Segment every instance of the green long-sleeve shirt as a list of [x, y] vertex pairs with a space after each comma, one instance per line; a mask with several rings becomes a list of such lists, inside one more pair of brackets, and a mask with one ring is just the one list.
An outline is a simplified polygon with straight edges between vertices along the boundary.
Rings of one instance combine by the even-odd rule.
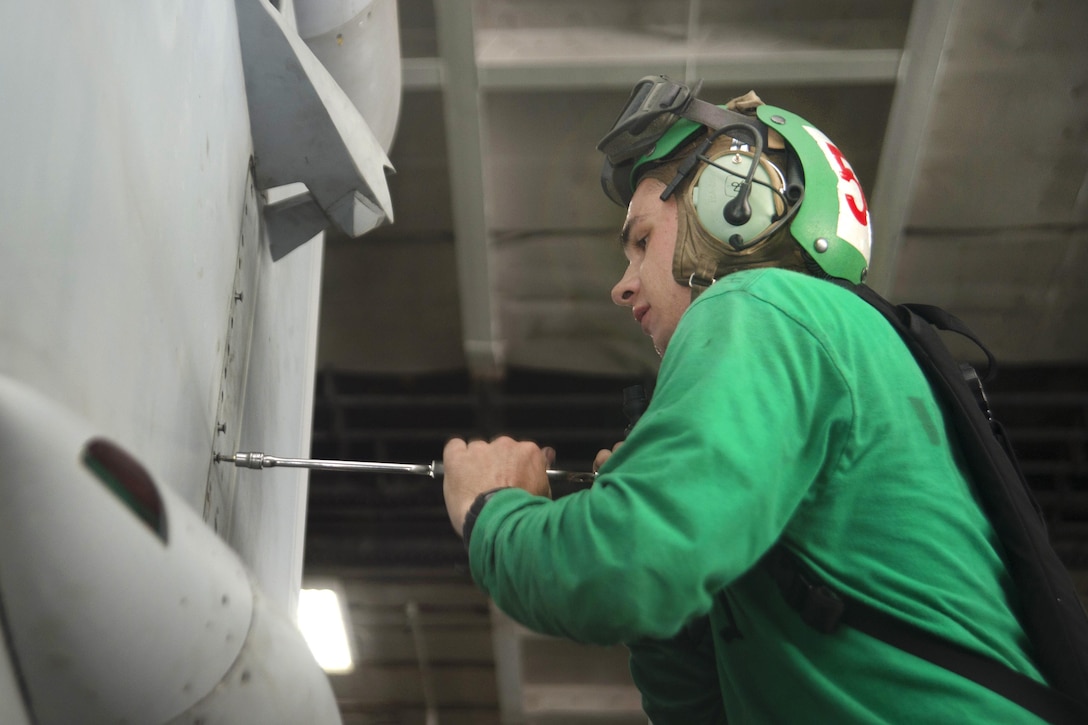
[[1013, 595], [994, 533], [979, 508], [932, 390], [903, 343], [879, 314], [846, 289], [802, 275], [774, 269], [731, 274], [700, 296], [685, 313], [664, 357], [652, 403], [623, 446], [604, 465], [592, 489], [553, 502], [518, 490], [500, 492], [484, 507], [470, 540], [472, 575], [503, 610], [532, 629], [585, 642], [630, 645], [632, 673], [656, 724], [721, 721], [723, 708], [731, 723], [812, 722], [1037, 722], [1028, 712], [979, 686], [847, 627], [827, 636], [810, 628], [786, 605], [771, 579], [753, 564], [780, 538], [837, 588], [902, 619], [1040, 678], [1009, 602]]

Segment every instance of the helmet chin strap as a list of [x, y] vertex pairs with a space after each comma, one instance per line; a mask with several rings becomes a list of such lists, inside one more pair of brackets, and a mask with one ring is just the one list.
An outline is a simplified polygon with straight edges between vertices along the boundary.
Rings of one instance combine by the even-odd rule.
[[693, 273], [688, 277], [687, 285], [691, 291], [690, 299], [693, 303], [697, 297], [704, 292], [718, 280], [716, 279], [708, 279], [698, 277]]

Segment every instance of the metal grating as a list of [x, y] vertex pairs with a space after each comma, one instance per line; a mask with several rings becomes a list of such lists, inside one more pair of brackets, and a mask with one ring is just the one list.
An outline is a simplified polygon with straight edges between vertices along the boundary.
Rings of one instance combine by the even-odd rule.
[[[501, 432], [555, 446], [560, 453], [559, 467], [586, 471], [599, 448], [620, 439], [627, 423], [621, 411], [623, 387], [645, 381], [512, 371], [502, 383], [480, 383], [458, 374], [395, 378], [367, 376], [327, 370], [318, 374], [313, 443], [313, 457], [419, 463], [440, 457], [445, 441], [454, 435], [489, 438]], [[1070, 568], [1088, 568], [1088, 370], [1082, 367], [1022, 367], [1004, 369], [989, 393], [997, 417], [1005, 424], [1026, 475], [1046, 515], [1056, 549]], [[446, 517], [440, 486], [430, 479], [410, 476], [344, 474], [314, 471], [311, 478], [308, 520], [307, 561], [326, 565], [353, 566], [464, 564], [464, 555]]]
[[[488, 439], [502, 433], [554, 446], [561, 454], [557, 466], [571, 470], [588, 470], [599, 448], [621, 439], [627, 422], [622, 412], [622, 390], [626, 386], [650, 382], [512, 371], [502, 382], [473, 382], [467, 375], [457, 374], [395, 378], [357, 375], [325, 370], [317, 378], [312, 455], [317, 458], [424, 463], [440, 457], [446, 441], [453, 436]], [[462, 565], [465, 561], [460, 541], [449, 525], [439, 484], [429, 478], [397, 475], [370, 475], [315, 471], [311, 474], [307, 539], [307, 564], [344, 566], [407, 566]], [[557, 485], [552, 488], [556, 496], [571, 492]]]
[[997, 419], [1003, 423], [1018, 457], [1022, 469], [1045, 516], [1053, 545], [1067, 567], [1074, 570], [1088, 570], [1088, 370], [1082, 367], [1005, 368], [990, 389], [991, 406]]

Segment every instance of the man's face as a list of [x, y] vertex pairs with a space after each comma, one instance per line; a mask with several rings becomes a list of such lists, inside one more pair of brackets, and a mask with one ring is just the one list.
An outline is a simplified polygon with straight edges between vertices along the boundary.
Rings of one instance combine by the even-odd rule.
[[621, 236], [624, 253], [628, 260], [628, 266], [622, 278], [612, 289], [611, 295], [615, 304], [631, 307], [635, 319], [652, 339], [658, 354], [663, 355], [683, 313], [690, 303], [690, 290], [678, 284], [672, 277], [672, 265], [678, 230], [677, 205], [674, 197], [661, 202], [660, 195], [666, 185], [655, 179], [647, 178], [639, 184], [632, 198]]

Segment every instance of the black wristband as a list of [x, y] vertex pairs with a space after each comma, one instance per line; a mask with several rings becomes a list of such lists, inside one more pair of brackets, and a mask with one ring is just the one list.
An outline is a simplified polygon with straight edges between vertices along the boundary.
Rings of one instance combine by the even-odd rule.
[[466, 515], [462, 529], [462, 539], [467, 553], [469, 546], [471, 534], [477, 519], [485, 504], [498, 492], [511, 487], [499, 487], [480, 494], [475, 498]]

